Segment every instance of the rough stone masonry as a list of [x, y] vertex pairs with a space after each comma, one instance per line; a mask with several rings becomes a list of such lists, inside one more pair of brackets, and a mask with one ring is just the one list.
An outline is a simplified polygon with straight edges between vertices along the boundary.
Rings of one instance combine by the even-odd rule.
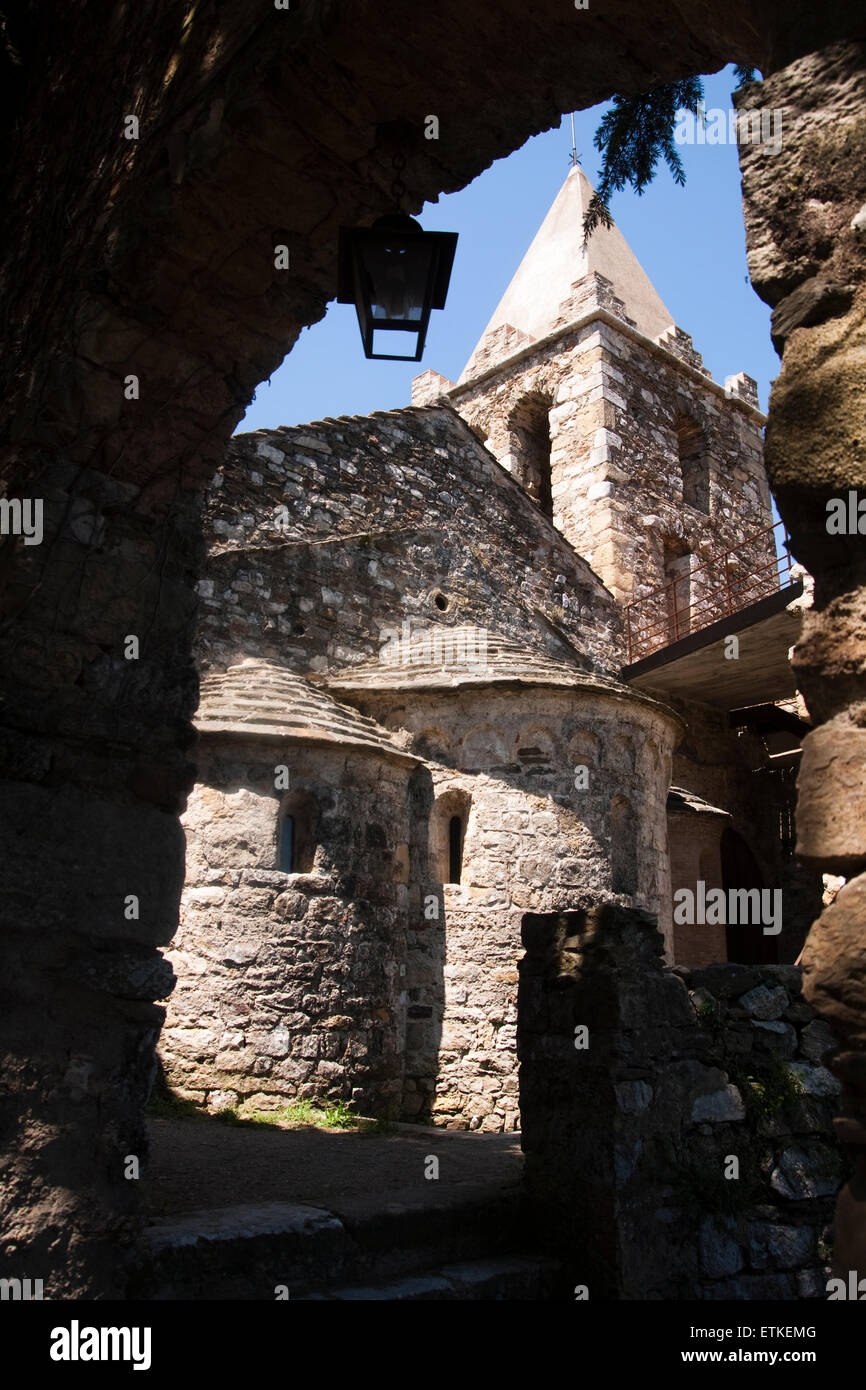
[[[2, 96], [9, 178], [1, 293], [12, 349], [4, 355], [3, 473], [9, 496], [40, 495], [56, 505], [41, 547], [4, 539], [4, 864], [16, 866], [3, 908], [4, 1134], [2, 1206], [4, 1274], [25, 1276], [39, 1262], [51, 1296], [122, 1295], [141, 1211], [138, 1188], [123, 1178], [123, 1154], [147, 1150], [142, 1115], [169, 980], [157, 949], [174, 931], [183, 875], [177, 816], [189, 787], [188, 752], [197, 693], [190, 657], [193, 584], [200, 575], [193, 491], [211, 474], [254, 389], [334, 294], [337, 228], [388, 210], [394, 126], [419, 131], [426, 110], [438, 112], [442, 137], [435, 152], [420, 143], [404, 174], [412, 206], [462, 185], [568, 110], [735, 61], [756, 63], [769, 81], [826, 120], [831, 146], [793, 135], [787, 149], [800, 185], [777, 166], [744, 171], [749, 247], [772, 246], [772, 276], [753, 268], [758, 290], [780, 304], [825, 265], [858, 287], [850, 310], [827, 329], [819, 308], [791, 332], [769, 422], [769, 470], [801, 554], [823, 586], [810, 639], [799, 655], [814, 717], [854, 730], [861, 668], [852, 618], [863, 579], [856, 555], [837, 567], [826, 554], [825, 487], [862, 483], [854, 464], [863, 435], [856, 332], [861, 319], [862, 258], [846, 232], [864, 203], [854, 128], [862, 110], [862, 51], [834, 52], [833, 41], [858, 32], [860, 4], [764, 6], [730, 3], [691, 11], [617, 1], [582, 14], [560, 4], [442, 5], [415, 13], [411, 37], [403, 34], [396, 6], [316, 4], [279, 15], [271, 5], [208, 6], [188, 15], [162, 0], [138, 12], [101, 4], [62, 6], [45, 26], [23, 5], [10, 14]], [[862, 1086], [862, 913], [853, 890], [821, 931], [820, 1007], [845, 1015], [849, 1107]], [[274, 283], [272, 245], [260, 230], [287, 224], [296, 274], [289, 285]], [[129, 631], [149, 634], [134, 680], [121, 654]], [[147, 881], [140, 921], [123, 919], [120, 893]], [[121, 138], [133, 92], [147, 139]], [[377, 25], [394, 31], [387, 66], [368, 45]], [[144, 383], [139, 401], [125, 403], [122, 380], [132, 372]], [[813, 764], [800, 789], [815, 799], [826, 775]], [[850, 1108], [848, 1134], [862, 1141], [862, 1122]], [[52, 854], [53, 894], [46, 891], [46, 845]], [[862, 1245], [842, 1257], [863, 1269]]]

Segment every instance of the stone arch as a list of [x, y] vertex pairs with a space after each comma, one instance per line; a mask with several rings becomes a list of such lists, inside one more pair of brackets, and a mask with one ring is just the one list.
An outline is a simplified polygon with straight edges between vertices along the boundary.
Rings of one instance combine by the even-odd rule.
[[440, 883], [462, 883], [465, 869], [464, 852], [471, 805], [470, 793], [462, 788], [451, 788], [435, 800], [430, 820], [430, 850], [429, 861], [434, 880]]
[[550, 396], [540, 391], [532, 391], [521, 397], [509, 412], [508, 421], [509, 451], [512, 473], [548, 517], [552, 517], [553, 511], [552, 493], [550, 413], [553, 402]]
[[466, 771], [476, 771], [507, 764], [508, 756], [504, 741], [496, 729], [491, 724], [480, 724], [468, 730], [463, 740], [461, 763]]
[[[139, 553], [166, 553], [180, 580], [141, 665], [141, 689], [155, 697], [130, 707], [131, 750], [149, 764], [159, 748], [159, 764], [129, 782], [130, 806], [111, 808], [111, 850], [93, 861], [93, 875], [141, 871], [145, 848], [160, 868], [150, 908], [164, 927], [175, 912], [182, 882], [182, 836], [176, 820], [185, 793], [183, 766], [196, 685], [183, 674], [189, 613], [182, 586], [193, 566], [166, 498], [199, 486], [252, 393], [333, 294], [337, 221], [369, 218], [390, 208], [386, 178], [360, 177], [355, 164], [358, 123], [333, 121], [314, 99], [339, 44], [349, 112], [363, 99], [371, 170], [391, 170], [385, 135], [400, 112], [399, 93], [423, 85], [436, 56], [431, 99], [455, 142], [448, 160], [411, 159], [406, 183], [419, 206], [550, 124], [550, 91], [567, 110], [589, 107], [616, 88], [633, 95], [642, 90], [648, 61], [666, 83], [689, 75], [695, 33], [688, 16], [669, 10], [665, 25], [623, 18], [624, 32], [600, 34], [590, 62], [581, 62], [573, 9], [547, 5], [543, 23], [523, 27], [521, 45], [500, 45], [488, 64], [475, 65], [475, 90], [466, 95], [467, 44], [442, 42], [460, 29], [460, 6], [446, 4], [420, 16], [418, 32], [403, 35], [395, 22], [395, 58], [406, 74], [396, 87], [392, 68], [365, 55], [368, 7], [329, 7], [327, 26], [308, 16], [316, 62], [299, 71], [295, 30], [280, 30], [253, 6], [227, 24], [212, 6], [157, 26], [147, 13], [95, 45], [77, 7], [67, 7], [44, 42], [67, 99], [59, 109], [28, 77], [34, 41], [25, 35], [26, 62], [8, 69], [11, 111], [19, 104], [24, 156], [11, 176], [8, 274], [12, 329], [24, 357], [12, 361], [8, 416], [21, 442], [8, 492], [24, 494], [33, 470], [65, 477], [73, 444], [79, 460], [117, 460], [121, 487], [134, 486]], [[36, 1115], [52, 1142], [15, 1157], [13, 1192], [35, 1168], [45, 1191], [62, 1191], [67, 1229], [80, 1241], [74, 1274], [57, 1268], [55, 1288], [89, 1298], [124, 1288], [129, 1261], [104, 1234], [130, 1207], [129, 1183], [114, 1175], [112, 1135], [139, 1118], [148, 1083], [147, 1047], [123, 1091], [102, 1082], [134, 1035], [129, 1021], [96, 999], [95, 1012], [72, 1009], [61, 991], [56, 1002], [69, 1027], [47, 1032], [41, 1014], [30, 1023], [40, 1076], [23, 1097], [16, 1079], [9, 1108]], [[65, 722], [56, 734], [73, 800], [64, 818], [77, 875], [117, 776], [116, 750], [105, 733], [118, 706], [118, 688], [108, 679], [71, 707], [69, 690], [57, 690]], [[120, 51], [133, 55], [128, 88], [154, 93], [150, 117], [167, 157], [69, 161], [66, 144], [85, 149], [94, 118], [89, 91], [110, 90]], [[27, 781], [10, 816], [24, 888], [38, 904], [44, 872], [44, 812], [57, 790]], [[788, 7], [764, 7], [752, 29], [757, 51], [776, 54], [779, 67], [850, 32], [827, 6], [791, 46]], [[81, 1123], [61, 1144], [53, 1142], [71, 1048], [87, 1048], [96, 1023], [105, 1030], [104, 1052], [94, 1055], [89, 1116], [99, 1097], [102, 1124]], [[141, 343], [127, 367], [150, 366], [149, 386], [131, 424], [87, 383], [115, 372], [118, 340]], [[791, 429], [789, 411], [771, 433], [771, 466], [781, 460], [796, 480], [820, 450], [820, 428]], [[718, 5], [702, 39], [708, 71], [740, 48], [748, 7]], [[280, 295], [269, 292], [272, 208], [291, 208], [292, 259], [304, 269]], [[52, 730], [48, 699], [31, 700], [45, 667], [41, 644], [15, 673], [20, 709], [38, 711], [37, 736]], [[815, 507], [801, 506], [803, 559], [823, 574], [824, 502], [815, 490]], [[153, 591], [141, 583], [116, 621], [106, 612], [107, 643], [154, 616]], [[744, 177], [750, 246], [775, 190], [752, 161]], [[60, 266], [51, 262], [52, 238], [43, 232], [55, 203], [81, 208]], [[37, 313], [46, 283], [39, 256], [70, 289], [65, 322]], [[814, 387], [808, 352], [786, 363], [789, 396]], [[116, 592], [111, 544], [88, 558], [101, 592]], [[230, 206], [233, 214], [202, 243], [196, 208]], [[28, 993], [55, 1000], [54, 977], [26, 959]], [[104, 266], [109, 253], [112, 284], [129, 292], [94, 299], [92, 268]], [[637, 38], [641, 22], [647, 43], [644, 65], [622, 66], [622, 41]], [[797, 279], [785, 243], [767, 297]], [[14, 614], [17, 648], [40, 621], [23, 602]], [[30, 147], [48, 151], [49, 168], [32, 195]], [[507, 120], [492, 122], [484, 117], [501, 91], [514, 93]], [[60, 929], [48, 913], [45, 928], [75, 945], [73, 901]], [[158, 324], [140, 312], [143, 284], [165, 310]], [[86, 596], [67, 622], [92, 638]], [[158, 960], [146, 917], [138, 930], [141, 950]], [[501, 17], [502, 30], [520, 26], [521, 8], [509, 3]], [[45, 577], [56, 583], [51, 567], [64, 547], [45, 545]], [[839, 353], [830, 357], [843, 395], [850, 385]], [[60, 109], [69, 141], [51, 141]], [[34, 583], [45, 584], [29, 551], [23, 554]], [[96, 740], [105, 746], [100, 776], [90, 749]], [[76, 880], [56, 864], [60, 892]], [[289, 150], [284, 132], [294, 121], [300, 134]], [[166, 456], [179, 464], [166, 489]], [[768, 92], [789, 76], [767, 73]], [[821, 788], [815, 774], [803, 783], [809, 795]], [[317, 204], [331, 209], [329, 220], [314, 214]], [[92, 928], [93, 903], [82, 915]]]
[[550, 767], [556, 764], [556, 741], [550, 730], [541, 725], [531, 725], [519, 733], [515, 741], [517, 761], [524, 767]]
[[599, 766], [601, 755], [601, 741], [595, 733], [589, 730], [582, 729], [576, 732], [570, 739], [568, 745], [568, 752], [570, 760], [576, 765], [584, 765], [591, 769]]
[[625, 797], [619, 795], [612, 798], [610, 806], [611, 854], [611, 881], [612, 891], [617, 894], [634, 894], [637, 890], [637, 819], [630, 801]]
[[444, 730], [437, 726], [429, 726], [415, 735], [413, 741], [413, 752], [418, 756], [435, 762], [450, 763], [453, 758], [452, 740]]

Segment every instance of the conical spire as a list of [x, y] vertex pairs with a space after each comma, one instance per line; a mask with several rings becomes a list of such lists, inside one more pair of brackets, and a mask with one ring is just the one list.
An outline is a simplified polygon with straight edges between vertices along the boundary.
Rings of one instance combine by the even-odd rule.
[[674, 320], [617, 227], [600, 227], [591, 235], [587, 248], [583, 248], [583, 220], [594, 190], [580, 167], [574, 165], [472, 354], [474, 358], [488, 334], [507, 324], [535, 341], [552, 331], [575, 281], [593, 270], [612, 282], [613, 292], [624, 304], [626, 314], [634, 321], [638, 331], [653, 340], [672, 326]]

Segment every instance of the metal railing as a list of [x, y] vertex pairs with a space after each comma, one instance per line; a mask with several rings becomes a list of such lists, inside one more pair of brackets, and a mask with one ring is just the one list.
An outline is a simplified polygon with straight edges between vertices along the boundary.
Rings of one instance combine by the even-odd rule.
[[794, 562], [789, 552], [789, 538], [784, 522], [780, 521], [748, 537], [737, 546], [719, 552], [703, 564], [674, 578], [626, 606], [625, 613], [629, 665], [722, 618], [742, 610], [760, 599], [780, 591], [796, 582], [791, 573]]

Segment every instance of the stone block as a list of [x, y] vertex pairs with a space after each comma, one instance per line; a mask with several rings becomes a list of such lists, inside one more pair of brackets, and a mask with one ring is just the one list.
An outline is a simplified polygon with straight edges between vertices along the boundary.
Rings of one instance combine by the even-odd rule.
[[755, 1041], [760, 1047], [778, 1054], [785, 1058], [793, 1058], [797, 1045], [797, 1037], [796, 1030], [789, 1024], [778, 1021], [768, 1021], [751, 1019], [750, 1023]]
[[638, 1114], [645, 1110], [653, 1099], [653, 1088], [646, 1082], [640, 1080], [619, 1082], [616, 1086], [617, 1105], [620, 1111], [625, 1114]]
[[738, 1122], [745, 1119], [745, 1108], [738, 1088], [731, 1083], [721, 1090], [697, 1097], [692, 1108], [691, 1119], [693, 1123], [711, 1123]]
[[840, 1180], [841, 1165], [838, 1153], [817, 1142], [806, 1143], [800, 1146], [791, 1146], [784, 1149], [770, 1175], [770, 1184], [774, 1191], [788, 1200], [799, 1201], [834, 1195], [838, 1188]]
[[866, 918], [866, 875], [861, 875], [848, 883], [840, 890], [833, 904], [824, 911], [810, 933], [803, 953], [804, 991], [807, 1000], [844, 1039], [848, 1035], [863, 1035], [863, 1020], [866, 1015], [866, 973], [863, 969], [863, 923]]
[[736, 964], [714, 964], [690, 971], [690, 982], [693, 989], [705, 988], [718, 999], [729, 1000], [753, 989], [758, 983], [758, 973], [749, 967]]
[[776, 1020], [780, 1018], [788, 1004], [788, 997], [786, 992], [780, 985], [770, 990], [764, 985], [760, 985], [737, 998], [737, 1003], [751, 1018], [767, 1021]]
[[818, 1065], [813, 1065], [803, 1062], [792, 1062], [789, 1069], [801, 1084], [806, 1095], [821, 1098], [837, 1097], [841, 1091], [840, 1082], [825, 1067]]
[[847, 874], [866, 864], [866, 731], [836, 718], [814, 730], [805, 737], [798, 782], [797, 825], [797, 854], [810, 862], [818, 863], [826, 871]]
[[749, 1262], [753, 1269], [787, 1270], [801, 1267], [812, 1259], [816, 1248], [817, 1232], [813, 1226], [793, 1226], [769, 1222], [755, 1222], [750, 1225], [749, 1242]]
[[821, 1063], [826, 1053], [839, 1047], [839, 1041], [827, 1023], [822, 1020], [815, 1019], [802, 1030], [800, 1037], [800, 1051], [806, 1058], [815, 1063]]
[[744, 1258], [741, 1246], [733, 1237], [730, 1223], [723, 1224], [709, 1217], [702, 1223], [699, 1238], [699, 1247], [701, 1270], [707, 1276], [714, 1279], [729, 1277], [738, 1273], [744, 1266]]

